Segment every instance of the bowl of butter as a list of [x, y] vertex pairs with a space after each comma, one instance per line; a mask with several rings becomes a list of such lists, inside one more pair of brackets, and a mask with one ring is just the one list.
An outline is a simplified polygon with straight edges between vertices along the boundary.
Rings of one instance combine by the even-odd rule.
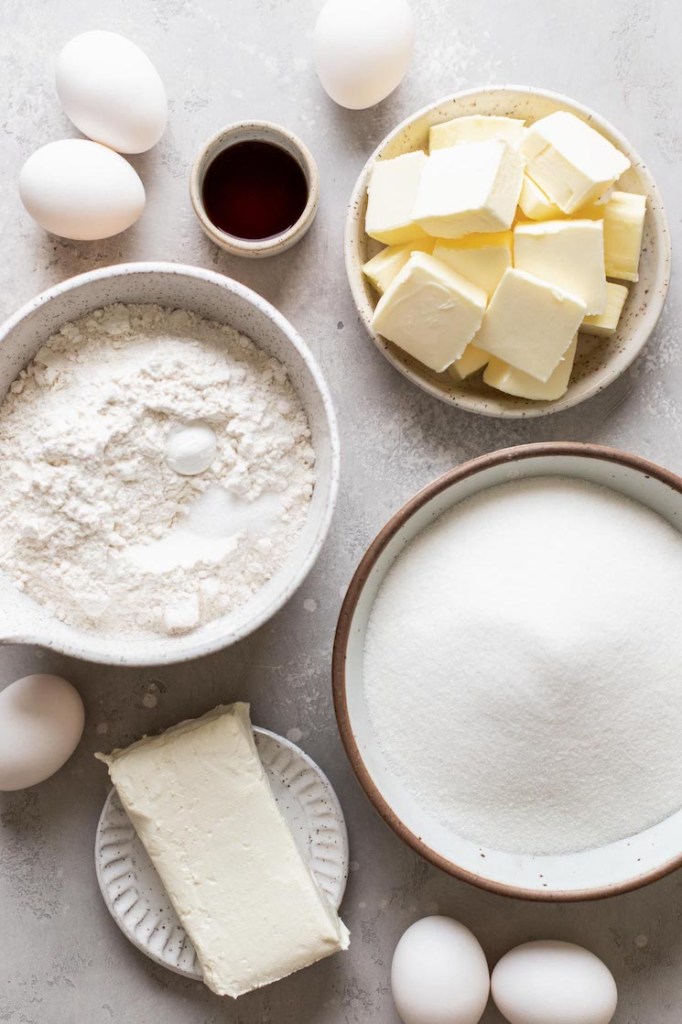
[[527, 418], [567, 409], [602, 391], [628, 368], [644, 347], [662, 311], [669, 283], [671, 259], [670, 235], [660, 193], [652, 176], [629, 142], [603, 118], [574, 100], [539, 89], [507, 86], [466, 91], [445, 98], [407, 119], [385, 138], [362, 170], [351, 199], [345, 234], [346, 269], [355, 304], [374, 343], [399, 372], [436, 398], [472, 412], [496, 417]]

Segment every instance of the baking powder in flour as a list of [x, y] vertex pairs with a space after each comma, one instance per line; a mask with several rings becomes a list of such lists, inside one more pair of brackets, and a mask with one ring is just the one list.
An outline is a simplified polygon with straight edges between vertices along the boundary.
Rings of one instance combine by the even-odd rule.
[[420, 810], [463, 837], [490, 848], [518, 853], [555, 854], [595, 847], [640, 831], [677, 811], [682, 804], [682, 633], [678, 600], [682, 591], [682, 536], [658, 515], [612, 491], [575, 480], [546, 478], [495, 487], [458, 505], [413, 540], [398, 557], [379, 589], [368, 625], [364, 656], [364, 689], [373, 730], [386, 762]]
[[[149, 305], [113, 305], [60, 328], [13, 384], [0, 412], [0, 566], [23, 591], [66, 623], [109, 633], [179, 633], [188, 631], [242, 606], [278, 570], [293, 547], [305, 521], [314, 483], [314, 457], [307, 418], [281, 364], [233, 329], [186, 312]], [[208, 468], [194, 476], [174, 470], [173, 433], [188, 426], [208, 428], [193, 434], [215, 436], [208, 446]]]

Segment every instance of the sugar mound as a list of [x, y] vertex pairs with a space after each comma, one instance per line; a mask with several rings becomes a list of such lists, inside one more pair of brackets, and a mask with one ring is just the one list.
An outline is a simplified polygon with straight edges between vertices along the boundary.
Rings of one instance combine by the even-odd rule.
[[606, 488], [563, 478], [544, 478], [494, 487], [452, 509], [408, 545], [388, 573], [378, 593], [368, 626], [364, 657], [365, 696], [375, 737], [392, 771], [429, 815], [464, 837], [493, 849], [522, 853], [555, 854], [591, 848], [634, 834], [672, 814], [682, 806], [682, 633], [678, 600], [682, 590], [682, 536], [658, 515]]

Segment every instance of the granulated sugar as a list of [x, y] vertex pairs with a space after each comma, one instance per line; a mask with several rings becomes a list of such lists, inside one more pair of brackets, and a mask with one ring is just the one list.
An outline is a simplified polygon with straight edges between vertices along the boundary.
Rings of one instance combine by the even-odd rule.
[[409, 544], [388, 573], [380, 589], [368, 625], [364, 661], [364, 685], [370, 717], [380, 749], [407, 791], [431, 816], [464, 837], [491, 848], [519, 853], [554, 854], [590, 848], [633, 834], [665, 818], [682, 806], [682, 635], [679, 600], [682, 589], [682, 536], [654, 513], [610, 490], [562, 478], [544, 478], [498, 486], [454, 508]]

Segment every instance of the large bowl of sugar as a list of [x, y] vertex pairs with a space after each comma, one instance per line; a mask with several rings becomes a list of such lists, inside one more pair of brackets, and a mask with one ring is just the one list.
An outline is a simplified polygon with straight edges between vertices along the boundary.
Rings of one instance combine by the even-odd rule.
[[339, 618], [333, 657], [333, 689], [338, 726], [351, 764], [370, 801], [399, 837], [432, 864], [481, 888], [519, 898], [556, 901], [601, 898], [643, 886], [682, 865], [682, 697], [679, 686], [682, 640], [674, 597], [682, 586], [682, 479], [637, 456], [594, 445], [547, 442], [498, 451], [455, 468], [418, 493], [384, 527], [363, 557], [347, 592]]
[[[206, 269], [175, 264], [139, 262], [94, 270], [56, 285], [25, 305], [0, 328], [0, 444], [5, 505], [0, 560], [0, 643], [33, 643], [98, 663], [146, 665], [180, 662], [232, 645], [270, 619], [292, 595], [312, 567], [328, 532], [338, 487], [339, 449], [334, 411], [324, 379], [308, 347], [280, 312], [244, 285]], [[271, 523], [294, 522], [279, 550]]]
[[[344, 247], [347, 276], [356, 308], [371, 340], [391, 365], [409, 381], [437, 399], [470, 412], [499, 418], [526, 418], [542, 416], [569, 408], [601, 392], [630, 366], [645, 346], [662, 311], [669, 285], [671, 265], [671, 239], [661, 194], [649, 169], [629, 140], [600, 114], [574, 99], [540, 88], [509, 85], [470, 89], [441, 99], [420, 110], [401, 122], [381, 141], [361, 171], [352, 193], [347, 214]], [[647, 206], [638, 282], [631, 287], [617, 330], [611, 337], [597, 339], [581, 334], [567, 393], [554, 401], [534, 401], [509, 395], [486, 386], [480, 373], [458, 383], [448, 372], [436, 373], [381, 336], [371, 325], [379, 297], [363, 273], [362, 266], [382, 247], [365, 233], [368, 182], [375, 162], [428, 148], [429, 128], [465, 115], [492, 115], [525, 119], [528, 125], [558, 110], [568, 111], [594, 128], [629, 158], [631, 164], [617, 188], [646, 196]]]

